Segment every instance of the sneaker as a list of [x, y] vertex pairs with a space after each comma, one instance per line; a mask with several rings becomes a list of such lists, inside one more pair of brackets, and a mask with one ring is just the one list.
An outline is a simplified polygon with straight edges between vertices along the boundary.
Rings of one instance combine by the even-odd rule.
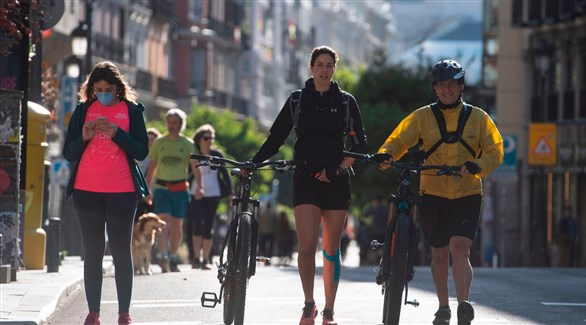
[[122, 312], [120, 313], [119, 314], [118, 321], [118, 325], [125, 325], [132, 324], [132, 319], [129, 314], [128, 312]]
[[201, 268], [201, 264], [202, 264], [199, 258], [196, 259], [195, 258], [191, 265], [192, 269], [199, 269]]
[[470, 325], [472, 320], [474, 319], [474, 310], [472, 306], [468, 301], [464, 300], [465, 301], [460, 302], [458, 306], [457, 312], [458, 320], [458, 325]]
[[84, 325], [100, 325], [99, 317], [99, 313], [94, 311], [90, 311], [87, 316], [84, 322]]
[[324, 309], [321, 314], [322, 314], [323, 318], [322, 319], [322, 325], [338, 325], [338, 323], [333, 320], [334, 311], [328, 309]]
[[203, 270], [210, 270], [212, 269], [212, 265], [210, 260], [204, 259], [202, 263], [201, 268]]
[[161, 271], [162, 273], [166, 273], [170, 271], [169, 266], [170, 268], [170, 263], [168, 255], [165, 253], [163, 253], [159, 258], [159, 266], [161, 267]]
[[433, 322], [433, 325], [447, 325], [450, 323], [451, 315], [451, 311], [448, 305], [443, 307], [440, 307], [436, 313], [435, 314], [435, 318]]
[[318, 312], [317, 308], [315, 305], [312, 307], [304, 307], [302, 311], [302, 317], [301, 317], [299, 325], [313, 325], [315, 324], [315, 320], [314, 320], [317, 316]]
[[179, 261], [177, 257], [175, 256], [174, 256], [170, 258], [169, 263], [169, 268], [171, 272], [180, 272], [180, 270], [178, 267]]

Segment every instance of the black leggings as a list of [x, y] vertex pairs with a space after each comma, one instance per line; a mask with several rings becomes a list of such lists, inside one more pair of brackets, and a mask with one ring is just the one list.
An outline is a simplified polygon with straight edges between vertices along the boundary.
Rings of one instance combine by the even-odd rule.
[[212, 239], [212, 228], [215, 215], [220, 201], [220, 197], [205, 197], [198, 200], [192, 199], [190, 204], [191, 212], [190, 214], [192, 219], [192, 232], [193, 236], [201, 236], [206, 239]]
[[73, 195], [73, 200], [82, 236], [84, 256], [84, 283], [89, 311], [99, 312], [103, 277], [102, 265], [105, 248], [105, 228], [107, 228], [110, 248], [115, 268], [115, 279], [119, 308], [119, 312], [129, 312], [133, 282], [133, 268], [131, 246], [133, 223], [138, 197], [135, 192], [123, 193], [103, 193], [74, 190]]

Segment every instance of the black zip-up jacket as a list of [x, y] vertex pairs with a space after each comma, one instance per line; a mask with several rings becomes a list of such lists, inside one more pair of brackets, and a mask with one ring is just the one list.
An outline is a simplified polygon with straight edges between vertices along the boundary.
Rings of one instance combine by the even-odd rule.
[[[345, 135], [347, 131], [346, 118], [346, 107], [343, 101], [343, 95], [337, 83], [332, 80], [329, 90], [323, 93], [318, 92], [315, 88], [313, 78], [309, 78], [305, 83], [300, 100], [300, 111], [296, 128], [296, 141], [294, 147], [294, 159], [306, 162], [305, 172], [312, 173], [320, 171], [329, 165], [339, 165], [344, 158], [342, 152], [345, 148]], [[261, 162], [275, 155], [288, 136], [294, 126], [291, 110], [296, 106], [289, 103], [292, 97], [289, 97], [271, 127], [269, 136], [251, 160], [255, 162]], [[349, 120], [353, 121], [354, 138], [356, 139], [349, 150], [355, 152], [364, 153], [366, 148], [366, 136], [357, 102], [353, 96], [348, 93], [350, 116]]]
[[[146, 158], [149, 152], [148, 147], [148, 137], [145, 122], [142, 114], [145, 109], [143, 105], [139, 103], [135, 103], [125, 100], [128, 107], [129, 117], [129, 133], [119, 128], [112, 140], [116, 144], [125, 152], [132, 176], [137, 194], [144, 198], [149, 195], [149, 190], [144, 177], [136, 161], [140, 161]], [[72, 194], [77, 172], [78, 165], [83, 153], [87, 147], [89, 141], [84, 144], [82, 138], [82, 130], [86, 117], [88, 109], [94, 101], [79, 103], [72, 115], [68, 128], [66, 138], [63, 149], [63, 155], [71, 164], [71, 176], [67, 188], [67, 198]]]

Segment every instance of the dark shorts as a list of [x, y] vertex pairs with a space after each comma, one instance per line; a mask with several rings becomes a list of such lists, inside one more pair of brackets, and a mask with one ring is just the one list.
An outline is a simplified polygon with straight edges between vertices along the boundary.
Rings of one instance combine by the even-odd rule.
[[330, 183], [319, 181], [306, 174], [295, 172], [293, 179], [293, 205], [296, 206], [304, 204], [309, 204], [317, 206], [322, 210], [348, 210], [351, 199], [350, 182], [348, 174], [335, 181]]
[[177, 218], [182, 219], [186, 218], [190, 197], [189, 193], [185, 191], [172, 192], [166, 189], [156, 188], [153, 195], [154, 201], [153, 201], [155, 213], [159, 214], [164, 213], [170, 214], [172, 216]]
[[482, 196], [478, 194], [455, 199], [448, 199], [431, 195], [423, 195], [420, 200], [419, 212], [419, 217], [424, 234], [427, 243], [433, 247], [444, 247], [448, 245], [450, 237], [461, 236], [474, 240], [478, 228], [482, 203]]

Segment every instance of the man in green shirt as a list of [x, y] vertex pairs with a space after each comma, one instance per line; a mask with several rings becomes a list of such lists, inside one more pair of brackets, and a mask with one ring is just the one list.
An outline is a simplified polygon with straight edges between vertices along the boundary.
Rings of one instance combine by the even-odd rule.
[[[163, 273], [170, 272], [179, 272], [177, 254], [182, 238], [182, 221], [186, 217], [190, 198], [188, 190], [188, 182], [189, 168], [191, 168], [194, 176], [194, 180], [199, 184], [198, 188], [202, 189], [201, 182], [201, 174], [193, 161], [189, 157], [194, 148], [193, 140], [181, 133], [186, 127], [186, 113], [179, 109], [170, 109], [166, 114], [168, 134], [156, 139], [151, 148], [149, 155], [151, 161], [148, 171], [147, 180], [150, 187], [154, 188], [153, 195], [155, 212], [168, 224], [157, 237], [157, 242], [159, 254], [159, 264]], [[203, 196], [200, 190], [195, 196]]]

